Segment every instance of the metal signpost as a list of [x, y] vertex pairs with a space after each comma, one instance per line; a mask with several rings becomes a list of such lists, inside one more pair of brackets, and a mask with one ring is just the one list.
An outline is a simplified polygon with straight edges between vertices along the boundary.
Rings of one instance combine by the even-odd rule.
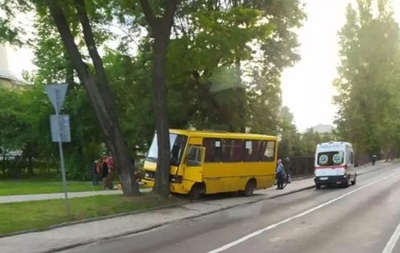
[[70, 129], [69, 119], [69, 115], [60, 115], [60, 113], [65, 97], [68, 86], [68, 83], [62, 83], [58, 84], [54, 84], [46, 85], [45, 89], [48, 96], [55, 109], [55, 115], [50, 115], [51, 132], [52, 142], [58, 142], [59, 147], [61, 168], [65, 200], [67, 216], [70, 216], [70, 211], [68, 199], [67, 186], [66, 173], [65, 171], [64, 160], [62, 142], [71, 142]]

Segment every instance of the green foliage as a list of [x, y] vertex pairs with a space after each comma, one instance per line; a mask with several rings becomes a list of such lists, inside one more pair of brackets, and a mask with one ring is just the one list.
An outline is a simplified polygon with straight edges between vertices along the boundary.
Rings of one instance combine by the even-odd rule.
[[[251, 132], [276, 135], [281, 134], [288, 154], [300, 154], [302, 150], [300, 139], [287, 110], [281, 108], [280, 76], [283, 70], [299, 60], [297, 36], [293, 30], [300, 27], [305, 17], [302, 6], [298, 0], [270, 1], [245, 0], [241, 1], [202, 1], [182, 1], [176, 14], [167, 56], [168, 111], [170, 127], [179, 128], [218, 129], [232, 131], [243, 131], [249, 127]], [[2, 122], [9, 122], [0, 133], [1, 146], [8, 149], [22, 149], [26, 157], [57, 159], [58, 155], [57, 147], [50, 140], [49, 115], [54, 112], [44, 91], [43, 84], [67, 81], [70, 85], [62, 112], [70, 115], [72, 142], [64, 145], [69, 179], [86, 179], [88, 166], [98, 155], [104, 140], [97, 120], [90, 106], [82, 85], [78, 79], [66, 54], [58, 32], [42, 1], [32, 0], [26, 1], [10, 0], [1, 5], [11, 14], [23, 13], [28, 10], [35, 12], [34, 26], [38, 33], [32, 42], [35, 56], [34, 63], [37, 67], [37, 71], [26, 76], [33, 85], [32, 89], [22, 93], [0, 96]], [[142, 147], [149, 143], [154, 132], [155, 118], [151, 102], [152, 37], [138, 1], [101, 1], [86, 1], [89, 18], [94, 29], [96, 43], [104, 45], [102, 59], [114, 94], [125, 139], [133, 153], [135, 145]], [[60, 1], [79, 48], [85, 52], [81, 26], [76, 17], [72, 0]], [[23, 35], [23, 30], [14, 35], [9, 20], [0, 21], [0, 29], [10, 29], [5, 39], [11, 41]], [[163, 13], [166, 1], [152, 1], [153, 7], [158, 6], [156, 13]], [[119, 44], [115, 50], [108, 47], [110, 40]], [[90, 67], [88, 56], [84, 53], [84, 59]], [[15, 135], [16, 128], [21, 135]]]
[[150, 141], [154, 133], [154, 114], [151, 105], [151, 79], [150, 75], [151, 69], [151, 55], [147, 52], [140, 54], [135, 58], [130, 57], [126, 51], [121, 50], [108, 50], [104, 59], [104, 63], [109, 77], [112, 81], [111, 85], [116, 95], [116, 100], [120, 113], [120, 118], [123, 130], [125, 134], [125, 138], [131, 148], [135, 145], [142, 146]]
[[11, 25], [9, 21], [4, 19], [0, 17], [0, 43], [9, 42], [14, 43], [12, 44], [19, 43], [21, 42], [19, 41], [18, 40], [18, 32], [11, 28]]
[[22, 108], [14, 101], [18, 100], [18, 93], [9, 92], [4, 88], [0, 88], [0, 108], [3, 108], [0, 112], [0, 147], [2, 147], [3, 151], [11, 150], [15, 149], [18, 144], [18, 139], [15, 138], [15, 130], [21, 131], [22, 125], [20, 120], [21, 112]]
[[303, 154], [301, 139], [301, 135], [299, 134], [293, 121], [294, 121], [293, 116], [288, 107], [284, 106], [281, 110], [280, 117], [281, 115], [281, 140], [279, 144], [279, 157], [285, 157], [298, 156]]
[[301, 137], [302, 152], [301, 153], [305, 155], [313, 155], [315, 152], [315, 148], [318, 143], [320, 143], [332, 141], [338, 141], [336, 137], [336, 136], [331, 133], [320, 133], [316, 132], [312, 129], [308, 129]]
[[335, 141], [339, 140], [334, 132], [330, 133], [321, 133], [317, 132], [312, 128], [307, 129], [304, 133], [299, 133], [296, 128], [292, 114], [288, 108], [285, 106], [281, 108], [279, 116], [280, 116], [280, 137], [281, 137], [278, 148], [278, 156], [281, 158], [297, 156], [310, 156], [314, 155], [315, 151], [316, 145], [323, 142]]
[[373, 1], [359, 0], [357, 10], [349, 5], [346, 13], [347, 21], [339, 34], [341, 45], [341, 63], [338, 69], [339, 76], [334, 83], [340, 94], [335, 98], [335, 102], [340, 108], [337, 120], [338, 130], [341, 137], [354, 143], [360, 153], [371, 155], [383, 152], [388, 153], [398, 142], [400, 137], [397, 130], [400, 125], [400, 121], [394, 115], [400, 112], [399, 100], [400, 96], [398, 83], [399, 61], [399, 27], [393, 17], [393, 11], [387, 1], [375, 1], [379, 8], [377, 15], [373, 14]]

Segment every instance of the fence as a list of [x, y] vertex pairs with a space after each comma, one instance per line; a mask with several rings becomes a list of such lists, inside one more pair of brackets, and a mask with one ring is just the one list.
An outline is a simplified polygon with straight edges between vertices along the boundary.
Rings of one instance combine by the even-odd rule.
[[23, 178], [32, 174], [38, 174], [42, 175], [51, 174], [57, 172], [59, 167], [59, 162], [51, 157], [47, 157], [42, 159], [26, 159], [20, 156], [7, 155], [0, 157], [0, 178], [8, 177], [13, 178]]
[[314, 171], [314, 156], [297, 156], [295, 157], [290, 157], [291, 165], [291, 175], [294, 176], [305, 176], [312, 175]]
[[[291, 173], [294, 176], [303, 176], [312, 175], [314, 170], [314, 156], [298, 156], [296, 157], [290, 157], [292, 170]], [[355, 165], [356, 167], [365, 165], [371, 162], [371, 156], [367, 155], [359, 155], [355, 157]], [[377, 158], [379, 160], [384, 158], [384, 155], [378, 153]]]

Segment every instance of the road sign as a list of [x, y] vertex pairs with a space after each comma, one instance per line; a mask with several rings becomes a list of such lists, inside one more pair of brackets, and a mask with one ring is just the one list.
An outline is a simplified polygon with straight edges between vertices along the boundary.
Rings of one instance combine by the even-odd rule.
[[45, 89], [48, 96], [55, 109], [57, 115], [60, 112], [63, 104], [68, 86], [68, 84], [66, 83], [61, 83], [59, 84], [50, 84], [45, 86]]
[[59, 84], [54, 84], [46, 85], [45, 89], [48, 96], [55, 109], [55, 115], [50, 116], [51, 129], [51, 133], [53, 142], [58, 142], [59, 149], [60, 155], [60, 160], [62, 177], [64, 192], [66, 208], [67, 216], [70, 216], [70, 211], [68, 199], [68, 191], [67, 186], [66, 173], [64, 163], [64, 158], [63, 153], [62, 142], [70, 142], [71, 140], [70, 132], [69, 115], [59, 115], [62, 108], [63, 101], [64, 101], [68, 85], [67, 83], [61, 83]]
[[70, 122], [69, 115], [51, 115], [50, 117], [51, 129], [51, 133], [52, 141], [55, 142], [71, 142], [70, 127]]

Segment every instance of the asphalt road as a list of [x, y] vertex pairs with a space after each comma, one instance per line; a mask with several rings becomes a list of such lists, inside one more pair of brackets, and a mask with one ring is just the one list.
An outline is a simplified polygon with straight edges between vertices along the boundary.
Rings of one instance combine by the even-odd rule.
[[126, 253], [140, 253], [144, 252], [159, 253], [216, 253], [220, 252], [229, 253], [276, 253], [280, 252], [291, 253], [305, 252], [310, 253], [335, 253], [339, 252], [366, 253], [391, 253], [400, 252], [400, 245], [397, 241], [400, 234], [400, 167], [390, 167], [358, 176], [357, 185], [348, 188], [312, 189], [283, 197], [264, 201], [202, 217], [191, 220], [177, 222], [148, 232], [120, 238], [108, 240], [79, 247], [62, 252], [65, 253], [107, 253], [111, 252]]

